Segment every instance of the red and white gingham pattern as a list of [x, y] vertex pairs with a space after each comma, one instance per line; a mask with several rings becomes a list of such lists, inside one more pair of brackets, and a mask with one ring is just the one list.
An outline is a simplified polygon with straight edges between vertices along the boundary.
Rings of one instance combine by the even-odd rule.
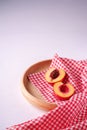
[[60, 101], [55, 97], [53, 93], [52, 86], [47, 83], [44, 77], [44, 75], [46, 71], [40, 72], [35, 74], [29, 75], [29, 77], [32, 82], [41, 92], [44, 97], [47, 101], [54, 102], [58, 104], [58, 107], [53, 110], [50, 111], [46, 114], [41, 117], [36, 118], [38, 119], [30, 120], [21, 124], [15, 125], [11, 127], [8, 128], [8, 130], [86, 130], [87, 128], [87, 60], [80, 61], [76, 61], [71, 59], [63, 58], [58, 57], [57, 53], [52, 60], [52, 62], [50, 66], [51, 67], [53, 66], [57, 68], [62, 68], [66, 71], [68, 76], [66, 77], [68, 81], [74, 85], [76, 92], [69, 100], [65, 101]]
[[72, 99], [71, 99], [64, 105], [58, 107], [44, 115], [43, 116], [33, 120], [27, 121], [29, 122], [24, 122], [24, 123], [13, 126], [7, 129], [10, 130], [86, 130], [87, 126], [87, 93], [83, 92], [83, 93], [76, 94], [74, 98], [73, 96]]
[[[84, 71], [84, 67], [87, 63], [87, 60], [80, 61], [76, 61], [71, 59], [63, 58], [58, 57], [57, 53], [53, 58], [50, 67], [54, 67], [60, 69], [58, 68], [62, 68], [66, 71], [67, 75], [65, 79], [65, 83], [66, 81], [71, 83], [75, 88], [75, 93], [78, 94], [80, 92], [85, 91], [85, 86], [82, 81], [83, 71]], [[63, 101], [61, 102], [54, 94], [53, 87], [46, 81], [44, 77], [46, 70], [45, 71], [36, 73], [34, 74], [29, 75], [29, 78], [34, 85], [39, 89], [46, 100], [50, 102], [54, 102], [58, 104], [59, 105], [61, 105], [65, 103], [66, 102], [68, 101]], [[86, 75], [85, 72], [84, 75]], [[85, 76], [84, 77], [85, 79]], [[86, 82], [86, 79], [85, 80]]]

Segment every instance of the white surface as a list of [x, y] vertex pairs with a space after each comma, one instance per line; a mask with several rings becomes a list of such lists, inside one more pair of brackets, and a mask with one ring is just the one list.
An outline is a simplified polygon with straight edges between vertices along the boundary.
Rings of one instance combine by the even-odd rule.
[[62, 57], [72, 58], [78, 60], [87, 58], [87, 4], [86, 0], [48, 0], [44, 1], [40, 0], [35, 2], [35, 0], [29, 1], [6, 1], [2, 0], [4, 1], [0, 1], [0, 130], [4, 130], [7, 127], [16, 124], [21, 123], [30, 119], [36, 118], [47, 112], [40, 110], [34, 106], [33, 106], [27, 102], [25, 98], [23, 96], [20, 90], [20, 81], [23, 74], [26, 69], [31, 65], [41, 60], [44, 60], [53, 57], [55, 53], [57, 53]]

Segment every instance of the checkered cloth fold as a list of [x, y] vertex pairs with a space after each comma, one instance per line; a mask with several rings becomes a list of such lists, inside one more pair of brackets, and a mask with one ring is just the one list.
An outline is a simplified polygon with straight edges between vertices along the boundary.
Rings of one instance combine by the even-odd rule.
[[49, 67], [63, 68], [66, 71], [67, 75], [65, 81], [65, 82], [68, 81], [75, 87], [75, 94], [69, 99], [65, 101], [61, 101], [54, 95], [53, 88], [49, 83], [45, 80], [44, 75], [46, 71], [46, 70], [34, 74], [30, 74], [29, 77], [29, 78], [34, 85], [41, 91], [42, 95], [47, 101], [51, 102], [55, 102], [58, 106], [54, 109], [45, 114], [41, 117], [39, 117], [33, 120], [30, 120], [21, 124], [15, 125], [8, 128], [8, 130], [86, 130], [87, 128], [87, 60], [83, 60], [77, 61], [72, 59], [64, 58], [59, 57], [57, 54], [55, 54]]

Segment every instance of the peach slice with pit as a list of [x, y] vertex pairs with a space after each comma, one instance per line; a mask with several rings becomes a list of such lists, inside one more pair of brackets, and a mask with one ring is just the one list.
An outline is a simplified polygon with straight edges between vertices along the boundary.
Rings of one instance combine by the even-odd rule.
[[75, 90], [73, 86], [74, 85], [72, 85], [69, 83], [63, 84], [62, 82], [58, 82], [54, 84], [53, 89], [56, 95], [61, 99], [68, 99], [74, 94]]
[[55, 83], [63, 80], [66, 74], [64, 70], [63, 69], [49, 68], [47, 72], [45, 74], [45, 78], [47, 82], [51, 83]]

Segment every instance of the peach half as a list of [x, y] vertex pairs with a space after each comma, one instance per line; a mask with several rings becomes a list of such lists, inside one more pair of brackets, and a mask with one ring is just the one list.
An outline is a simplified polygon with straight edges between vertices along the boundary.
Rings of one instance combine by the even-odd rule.
[[62, 82], [58, 82], [54, 84], [53, 89], [56, 95], [61, 99], [68, 99], [74, 94], [75, 90], [73, 86], [74, 85], [72, 85], [69, 83], [63, 84]]
[[63, 69], [49, 68], [47, 72], [45, 74], [45, 78], [47, 82], [51, 83], [55, 83], [63, 80], [66, 74], [64, 70]]

